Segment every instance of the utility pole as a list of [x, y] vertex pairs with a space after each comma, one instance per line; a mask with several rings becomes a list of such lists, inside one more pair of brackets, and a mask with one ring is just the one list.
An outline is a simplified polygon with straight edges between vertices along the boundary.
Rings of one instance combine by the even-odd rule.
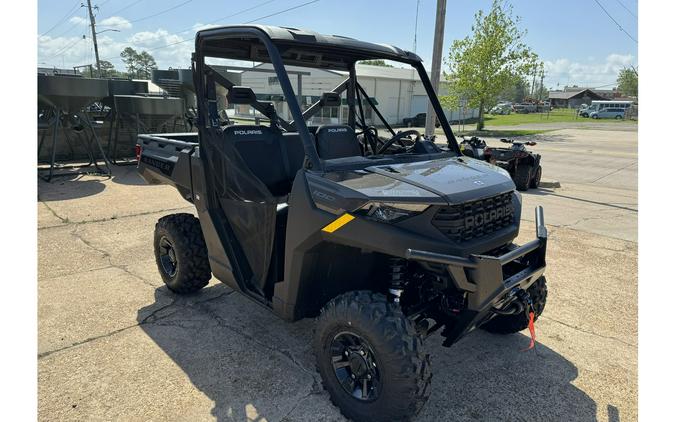
[[539, 93], [538, 98], [540, 102], [542, 101], [543, 91], [544, 70], [543, 62], [542, 65], [540, 76], [540, 82]]
[[93, 42], [96, 61], [97, 75], [99, 78], [101, 75], [100, 64], [98, 48], [96, 35], [95, 18], [93, 13], [91, 4], [91, 0], [87, 0], [87, 3], [90, 20], [91, 26], [92, 36]]
[[535, 64], [533, 74], [530, 97], [533, 98], [535, 93], [535, 83], [538, 66], [539, 65]]
[[[432, 58], [431, 81], [432, 87], [435, 93], [438, 93], [440, 78], [440, 67], [441, 67], [445, 20], [446, 10], [446, 0], [437, 0], [437, 4], [434, 41]], [[433, 135], [435, 131], [435, 113], [430, 102], [429, 102], [427, 110], [425, 126], [425, 136], [429, 137]]]

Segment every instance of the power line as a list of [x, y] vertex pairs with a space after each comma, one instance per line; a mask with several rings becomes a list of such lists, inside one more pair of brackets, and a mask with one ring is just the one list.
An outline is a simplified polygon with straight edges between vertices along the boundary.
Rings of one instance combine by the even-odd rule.
[[[251, 23], [274, 16], [294, 10], [311, 4], [319, 2], [321, 0], [312, 0], [295, 6], [278, 11], [277, 12], [254, 19], [244, 23]], [[193, 39], [184, 39], [179, 41], [164, 45], [146, 49], [148, 51], [153, 51], [161, 49], [166, 48], [180, 44], [193, 41]], [[266, 3], [260, 4], [259, 6], [272, 2], [270, 0]], [[245, 11], [241, 11], [234, 14], [240, 14]], [[247, 11], [252, 9], [250, 7]]]
[[115, 16], [117, 14], [130, 8], [143, 1], [145, 0], [136, 0], [132, 2], [118, 10], [114, 11], [116, 12], [111, 13], [109, 17]]
[[620, 1], [622, 0], [616, 0], [624, 9], [634, 17], [637, 18], [637, 16], [628, 8]]
[[255, 19], [250, 21], [244, 23], [251, 23], [264, 19], [278, 15], [283, 13], [303, 7], [310, 4], [316, 3], [321, 0], [311, 0], [313, 1], [306, 2], [296, 6], [289, 8], [261, 17]]
[[55, 24], [49, 29], [40, 35], [40, 37], [45, 35], [47, 34], [57, 27], [69, 18], [76, 13], [77, 10], [80, 6], [80, 1], [77, 1], [75, 5], [65, 14], [63, 18], [62, 18]]
[[60, 49], [55, 53], [48, 57], [41, 60], [45, 61], [60, 55], [63, 52], [71, 48], [78, 43], [84, 39], [86, 39], [87, 38], [83, 35], [82, 37], [78, 37], [75, 41], [65, 46]]
[[188, 3], [192, 2], [192, 0], [186, 0], [186, 1], [171, 7], [150, 15], [144, 17], [129, 21], [129, 23], [133, 23], [142, 21], [153, 18], [155, 17], [169, 12], [185, 5]]
[[633, 40], [637, 45], [638, 41], [622, 27], [609, 13], [602, 5], [599, 1], [600, 0], [594, 0], [595, 2], [604, 12], [617, 26], [619, 30], [623, 32], [632, 40]]

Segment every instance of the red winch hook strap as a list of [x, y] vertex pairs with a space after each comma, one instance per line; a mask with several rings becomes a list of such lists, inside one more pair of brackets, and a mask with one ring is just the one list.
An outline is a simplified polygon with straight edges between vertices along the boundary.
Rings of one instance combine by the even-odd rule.
[[534, 315], [535, 315], [533, 311], [529, 311], [529, 318], [528, 327], [530, 334], [531, 337], [529, 346], [525, 349], [522, 350], [525, 351], [530, 350], [534, 348], [536, 339], [534, 323]]

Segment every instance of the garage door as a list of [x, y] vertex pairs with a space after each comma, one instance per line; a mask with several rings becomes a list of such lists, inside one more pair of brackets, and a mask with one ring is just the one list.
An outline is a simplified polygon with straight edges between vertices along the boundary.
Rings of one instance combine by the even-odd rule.
[[411, 116], [414, 116], [419, 113], [426, 113], [427, 107], [428, 99], [426, 95], [415, 95], [412, 97], [411, 112]]

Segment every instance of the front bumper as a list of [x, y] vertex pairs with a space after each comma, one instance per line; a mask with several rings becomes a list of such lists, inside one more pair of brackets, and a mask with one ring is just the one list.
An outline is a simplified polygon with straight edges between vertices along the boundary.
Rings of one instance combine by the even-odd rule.
[[494, 315], [494, 309], [504, 309], [517, 299], [517, 292], [528, 288], [544, 273], [546, 265], [545, 261], [547, 237], [547, 232], [544, 222], [543, 208], [539, 206], [535, 211], [537, 239], [515, 248], [499, 256], [472, 255], [467, 258], [424, 251], [409, 249], [405, 252], [407, 259], [424, 263], [440, 264], [446, 267], [450, 279], [456, 289], [466, 293], [466, 307], [454, 322], [444, 333], [447, 339], [443, 345], [450, 345]]

